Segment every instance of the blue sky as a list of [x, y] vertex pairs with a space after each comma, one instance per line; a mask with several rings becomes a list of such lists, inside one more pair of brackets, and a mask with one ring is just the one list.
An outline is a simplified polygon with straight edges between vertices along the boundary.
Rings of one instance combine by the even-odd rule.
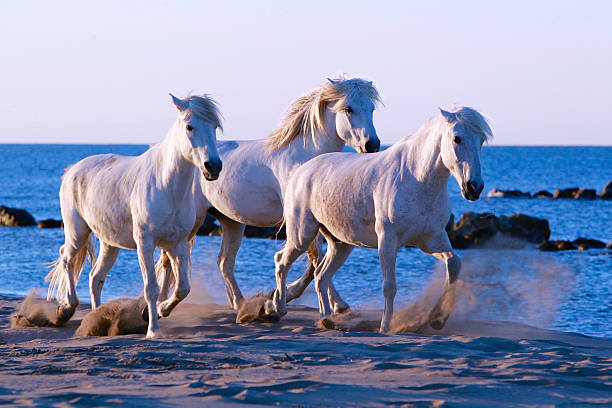
[[374, 80], [386, 105], [375, 112], [375, 124], [383, 143], [391, 143], [414, 131], [441, 106], [466, 105], [480, 110], [493, 120], [496, 145], [611, 145], [610, 121], [612, 114], [612, 2], [518, 1], [476, 1], [364, 2], [355, 0], [331, 2], [320, 1], [214, 2], [4, 2], [0, 3], [0, 91], [0, 143], [149, 143], [161, 140], [177, 115], [167, 94], [210, 93], [220, 102], [225, 118], [225, 132], [220, 139], [256, 139], [265, 137], [277, 126], [289, 102], [331, 76], [344, 72]]

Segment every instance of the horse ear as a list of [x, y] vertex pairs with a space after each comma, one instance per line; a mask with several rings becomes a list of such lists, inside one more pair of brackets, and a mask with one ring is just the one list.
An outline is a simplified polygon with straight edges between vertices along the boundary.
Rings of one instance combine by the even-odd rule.
[[449, 112], [439, 108], [440, 111], [442, 115], [449, 124], [456, 122], [457, 118], [456, 113]]
[[330, 84], [335, 85], [337, 84], [337, 81], [332, 80], [334, 79], [328, 78], [326, 79], [328, 80]]
[[189, 108], [189, 102], [187, 102], [176, 97], [171, 93], [168, 94], [171, 96], [171, 97], [174, 104], [179, 111], [183, 111]]

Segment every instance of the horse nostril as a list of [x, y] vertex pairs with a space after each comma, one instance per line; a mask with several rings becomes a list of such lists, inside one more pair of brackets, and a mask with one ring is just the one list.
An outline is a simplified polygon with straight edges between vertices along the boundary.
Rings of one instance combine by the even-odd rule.
[[370, 153], [378, 151], [379, 145], [370, 141], [367, 141], [364, 146], [366, 151], [366, 152]]
[[212, 174], [219, 173], [221, 170], [222, 166], [222, 162], [214, 162], [208, 161], [204, 163], [204, 165], [205, 169]]

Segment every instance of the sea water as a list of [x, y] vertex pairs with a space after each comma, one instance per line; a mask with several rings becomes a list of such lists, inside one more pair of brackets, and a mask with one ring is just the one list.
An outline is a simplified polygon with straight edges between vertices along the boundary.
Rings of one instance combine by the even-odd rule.
[[[518, 321], [536, 326], [612, 338], [612, 250], [569, 251], [548, 253], [538, 251], [530, 244], [518, 249], [500, 242], [490, 248], [458, 251], [463, 260], [461, 277], [464, 282], [459, 314], [468, 314], [470, 318]], [[533, 193], [538, 190], [574, 187], [593, 188], [599, 192], [612, 178], [612, 147], [519, 147], [485, 146], [483, 150], [483, 173], [485, 189], [480, 200], [472, 203], [462, 199], [457, 182], [451, 177], [449, 184], [452, 210], [456, 217], [467, 211], [509, 215], [519, 212], [548, 220], [552, 231], [551, 239], [573, 239], [584, 237], [610, 242], [612, 238], [612, 201], [594, 200], [485, 198], [490, 189], [517, 189]], [[142, 145], [25, 145], [0, 145], [0, 205], [25, 209], [37, 219], [61, 218], [58, 192], [65, 167], [93, 154], [108, 153], [138, 155], [148, 148]], [[63, 240], [63, 230], [32, 227], [0, 227], [0, 294], [24, 295], [33, 288], [45, 289], [46, 264], [55, 260]], [[382, 308], [381, 274], [376, 250], [356, 248], [334, 278], [338, 291], [352, 307]], [[236, 280], [247, 295], [271, 289], [275, 286], [273, 254], [282, 247], [282, 241], [245, 238], [237, 257]], [[397, 307], [418, 300], [430, 285], [440, 285], [445, 271], [440, 262], [414, 248], [401, 248], [397, 261]], [[189, 298], [191, 302], [227, 302], [222, 278], [216, 266], [216, 258], [221, 241], [221, 237], [197, 237], [192, 257], [192, 292]], [[103, 292], [103, 301], [120, 296], [136, 296], [142, 291], [142, 280], [135, 251], [123, 250], [108, 276]], [[88, 301], [87, 266], [76, 289], [82, 301]], [[303, 303], [316, 306], [316, 297], [311, 285], [302, 299]], [[289, 280], [299, 277], [304, 268], [305, 262], [293, 266]]]

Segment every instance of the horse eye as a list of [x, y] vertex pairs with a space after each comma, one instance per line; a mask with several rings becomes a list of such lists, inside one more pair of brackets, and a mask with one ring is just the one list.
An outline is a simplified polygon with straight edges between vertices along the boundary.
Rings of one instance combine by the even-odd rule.
[[453, 141], [454, 143], [459, 144], [460, 144], [462, 139], [460, 137], [456, 136], [454, 136]]
[[348, 105], [345, 109], [346, 113], [350, 114], [353, 113], [353, 109], [349, 106]]
[[193, 129], [194, 128], [190, 125], [187, 125], [186, 127], [187, 131], [192, 131]]

